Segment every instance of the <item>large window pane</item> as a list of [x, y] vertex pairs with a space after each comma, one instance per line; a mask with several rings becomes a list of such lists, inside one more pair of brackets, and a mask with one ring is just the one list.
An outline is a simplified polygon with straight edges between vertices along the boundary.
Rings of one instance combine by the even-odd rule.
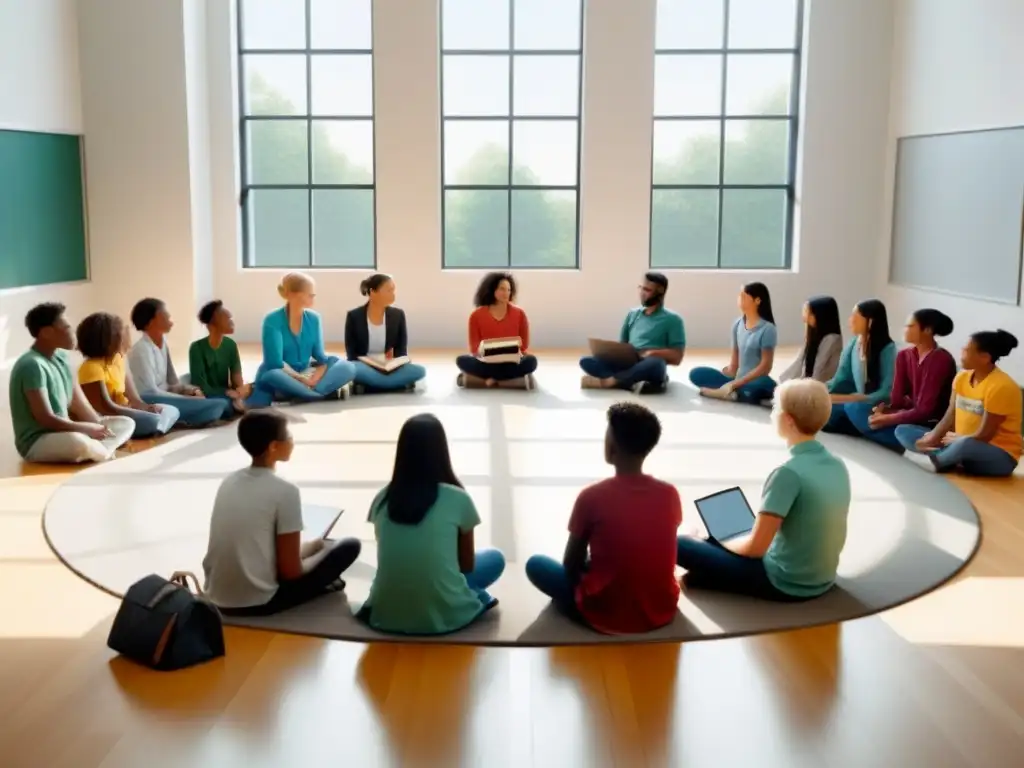
[[487, 121], [472, 121], [446, 120], [444, 130], [444, 180], [447, 185], [476, 185], [503, 186], [509, 184], [509, 126], [507, 120]]
[[312, 259], [314, 266], [373, 268], [374, 264], [374, 190], [346, 189], [319, 189], [313, 191], [313, 229], [314, 245]]
[[312, 163], [314, 184], [372, 184], [374, 180], [374, 147], [373, 124], [371, 120], [357, 121], [323, 120], [313, 122], [312, 131], [313, 152]]
[[445, 210], [444, 214], [445, 247], [444, 260], [447, 267], [492, 267], [509, 263], [509, 190], [448, 190], [445, 194]]
[[577, 181], [577, 121], [546, 121], [515, 121], [513, 125], [513, 184], [536, 186], [575, 186]]
[[513, 44], [516, 50], [579, 50], [581, 46], [581, 0], [515, 0], [514, 9], [514, 36]]
[[308, 183], [307, 125], [304, 120], [253, 120], [247, 122], [248, 136], [247, 144], [249, 161], [247, 170], [249, 183], [260, 185], [287, 185]]
[[578, 114], [579, 92], [579, 57], [575, 55], [551, 56], [515, 56], [513, 85], [514, 91], [513, 113], [517, 116], [574, 116]]
[[306, 87], [306, 64], [304, 55], [268, 55], [247, 55], [243, 57], [244, 85], [243, 95], [246, 115], [304, 115], [307, 110]]
[[309, 192], [305, 190], [277, 190], [257, 189], [249, 192], [247, 201], [249, 230], [249, 265], [259, 267], [288, 267], [303, 266], [309, 264]]
[[727, 85], [726, 112], [730, 115], [788, 115], [790, 111], [790, 96], [794, 57], [790, 54], [731, 54], [727, 60]]
[[653, 267], [677, 268], [692, 267], [717, 267], [719, 190], [687, 189], [654, 189], [652, 198], [651, 263]]
[[782, 185], [787, 183], [789, 172], [788, 162], [789, 148], [789, 120], [756, 120], [752, 121], [727, 121], [726, 126], [724, 168], [724, 183], [743, 185], [757, 184], [766, 185]]
[[455, 56], [444, 56], [443, 67], [443, 110], [445, 116], [507, 116], [509, 112], [509, 59], [505, 56]]
[[723, 191], [722, 216], [722, 244], [721, 267], [726, 268], [779, 268], [785, 266], [785, 238], [787, 211], [787, 194], [785, 190], [727, 189]]
[[655, 61], [655, 81], [654, 116], [711, 116], [720, 115], [722, 111], [722, 57], [718, 55], [666, 55], [658, 54]]
[[240, 47], [244, 49], [302, 49], [306, 48], [305, 0], [242, 0], [240, 7], [241, 24]]
[[442, 0], [442, 44], [444, 50], [508, 50], [510, 46], [510, 17], [509, 0]]
[[312, 87], [311, 91], [312, 111], [313, 115], [336, 116], [371, 116], [373, 112], [373, 88], [372, 57], [368, 55], [317, 55], [312, 58], [311, 65]]
[[512, 268], [525, 267], [576, 268], [576, 191], [512, 190], [511, 235], [511, 264]]
[[653, 142], [653, 181], [654, 185], [667, 184], [719, 184], [721, 136], [721, 122], [717, 120], [656, 120], [654, 125]]
[[310, 6], [311, 18], [310, 28], [311, 38], [311, 47], [315, 49], [359, 49], [368, 50], [372, 48], [372, 0], [311, 0]]
[[724, 46], [724, 0], [658, 0], [657, 6], [656, 49], [718, 49]]
[[797, 0], [729, 0], [729, 48], [794, 48], [797, 44], [796, 36], [797, 26]]

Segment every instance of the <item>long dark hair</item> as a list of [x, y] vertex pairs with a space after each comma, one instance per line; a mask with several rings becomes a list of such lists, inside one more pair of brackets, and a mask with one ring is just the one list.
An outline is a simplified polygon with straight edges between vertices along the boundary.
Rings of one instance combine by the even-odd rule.
[[805, 354], [804, 377], [812, 377], [817, 353], [822, 339], [831, 334], [837, 334], [842, 338], [841, 322], [837, 303], [833, 297], [821, 295], [810, 298], [807, 303], [810, 314], [815, 318], [815, 325], [807, 324], [805, 330]]
[[410, 417], [403, 425], [398, 438], [392, 479], [386, 489], [381, 503], [387, 505], [389, 519], [397, 524], [418, 525], [436, 501], [439, 493], [438, 485], [443, 483], [463, 488], [452, 467], [446, 433], [442, 424], [433, 414], [425, 413]]
[[875, 392], [880, 384], [880, 359], [881, 353], [892, 341], [889, 330], [887, 311], [884, 303], [876, 299], [870, 299], [859, 302], [856, 306], [857, 311], [868, 321], [867, 344], [867, 378], [865, 384], [865, 393]]
[[757, 307], [759, 316], [766, 321], [774, 324], [774, 318], [769, 290], [765, 284], [760, 282], [752, 282], [743, 286], [743, 291], [753, 299], [760, 301]]

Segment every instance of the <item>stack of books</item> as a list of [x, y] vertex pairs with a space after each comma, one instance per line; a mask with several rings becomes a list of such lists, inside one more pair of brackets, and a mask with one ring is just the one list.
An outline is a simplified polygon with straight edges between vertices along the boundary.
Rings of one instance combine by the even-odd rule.
[[521, 347], [521, 338], [516, 337], [482, 340], [478, 348], [477, 356], [481, 361], [489, 363], [518, 363], [522, 360]]

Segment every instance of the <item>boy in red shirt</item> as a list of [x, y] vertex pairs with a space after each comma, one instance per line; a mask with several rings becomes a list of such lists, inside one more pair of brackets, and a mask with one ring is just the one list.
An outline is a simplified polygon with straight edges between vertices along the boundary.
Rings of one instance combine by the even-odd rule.
[[612, 405], [607, 412], [608, 425], [605, 438], [605, 460], [615, 468], [615, 476], [587, 487], [578, 495], [569, 524], [569, 536], [562, 562], [536, 554], [526, 564], [526, 576], [563, 611], [603, 633], [620, 634], [647, 632], [670, 623], [678, 610], [679, 586], [675, 576], [677, 531], [682, 519], [681, 500], [675, 487], [643, 473], [643, 462], [660, 439], [661, 427], [657, 415], [638, 403], [625, 402]]

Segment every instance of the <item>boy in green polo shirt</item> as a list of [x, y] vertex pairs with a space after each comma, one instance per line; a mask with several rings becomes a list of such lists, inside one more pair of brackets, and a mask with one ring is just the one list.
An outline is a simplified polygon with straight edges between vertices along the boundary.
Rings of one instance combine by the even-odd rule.
[[841, 551], [846, 540], [851, 488], [847, 467], [815, 438], [832, 413], [827, 386], [811, 378], [787, 381], [776, 390], [773, 417], [779, 434], [787, 443], [791, 457], [771, 474], [764, 486], [759, 513], [749, 535], [728, 541], [725, 545], [684, 536], [678, 539], [677, 563], [686, 570], [684, 587], [734, 592], [769, 600], [800, 601], [822, 595], [834, 585]]
[[[243, 413], [254, 404], [245, 402], [252, 394], [252, 386], [244, 383], [238, 346], [230, 336], [235, 329], [232, 315], [220, 300], [213, 300], [203, 306], [197, 318], [208, 328], [209, 335], [192, 343], [189, 350], [190, 384], [201, 389], [206, 398], [230, 400], [238, 413]], [[258, 405], [269, 406], [270, 401]]]

